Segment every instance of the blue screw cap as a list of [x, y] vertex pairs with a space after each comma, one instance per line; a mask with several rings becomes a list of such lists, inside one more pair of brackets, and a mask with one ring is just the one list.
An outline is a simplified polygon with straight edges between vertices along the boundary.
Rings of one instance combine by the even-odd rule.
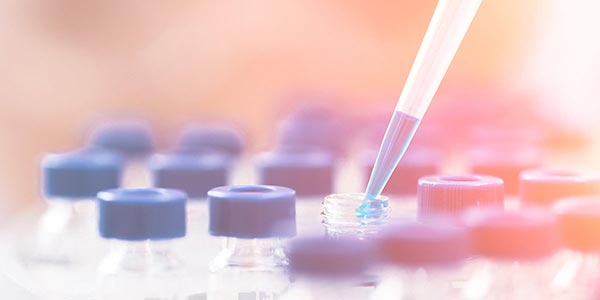
[[177, 148], [177, 152], [190, 153], [194, 153], [206, 151], [207, 149], [216, 151], [235, 157], [239, 156], [244, 151], [244, 145], [241, 133], [235, 128], [231, 126], [215, 124], [191, 124], [183, 129], [178, 141]]
[[131, 189], [114, 189], [98, 193], [99, 227], [99, 232], [102, 237], [124, 240], [159, 240], [183, 237], [186, 233], [186, 197], [185, 193], [175, 190], [151, 188], [135, 188]]
[[44, 195], [48, 198], [59, 198], [76, 200], [83, 198], [94, 198], [99, 191], [110, 189], [118, 188], [120, 185], [123, 167], [123, 162], [121, 158], [114, 154], [104, 152], [70, 152], [72, 153], [54, 154], [48, 154], [42, 159], [43, 189]]
[[298, 196], [324, 196], [332, 193], [334, 182], [334, 161], [333, 157], [330, 153], [301, 147], [294, 147], [296, 148], [280, 149], [273, 152], [264, 153], [257, 158], [256, 164], [258, 175], [258, 182], [261, 184], [281, 186], [289, 187], [295, 190]]
[[295, 192], [291, 189], [283, 187], [262, 185], [242, 185], [240, 186], [227, 186], [215, 188], [208, 192], [209, 209], [210, 215], [209, 230], [211, 235], [250, 239], [259, 238], [293, 237], [296, 233], [295, 208]]
[[229, 168], [228, 156], [220, 154], [216, 152], [199, 154], [157, 154], [151, 157], [149, 164], [152, 174], [153, 185], [156, 187], [182, 190], [191, 198], [205, 198], [209, 190], [213, 188], [226, 185], [227, 183]]
[[153, 139], [151, 131], [148, 125], [144, 122], [131, 120], [132, 121], [117, 121], [101, 123], [97, 127], [93, 129], [89, 137], [89, 147], [103, 149], [117, 152], [122, 155], [130, 157], [143, 156], [153, 151]]

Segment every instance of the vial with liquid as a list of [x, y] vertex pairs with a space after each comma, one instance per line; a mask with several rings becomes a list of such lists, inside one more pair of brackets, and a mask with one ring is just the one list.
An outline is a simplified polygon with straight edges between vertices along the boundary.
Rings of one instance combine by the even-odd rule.
[[[173, 246], [174, 240], [186, 236], [186, 194], [176, 190], [149, 188], [136, 188], [132, 189], [118, 189], [105, 191], [98, 193], [99, 234], [110, 242], [110, 248], [99, 265], [96, 292], [96, 300], [188, 300], [189, 289], [184, 280], [187, 276], [186, 269], [174, 251]], [[198, 286], [204, 283], [198, 282]]]
[[344, 238], [336, 239], [330, 239], [324, 236], [306, 236], [292, 241], [289, 245], [288, 249], [290, 260], [290, 274], [295, 280], [292, 286], [280, 299], [285, 300], [314, 300], [329, 299], [360, 300], [369, 298], [374, 289], [373, 285], [365, 284], [363, 280], [367, 270], [373, 266], [373, 248], [368, 241]]
[[467, 278], [464, 263], [471, 254], [470, 240], [468, 232], [465, 228], [454, 225], [445, 221], [438, 220], [425, 223], [414, 221], [398, 223], [385, 229], [376, 240], [376, 252], [383, 271], [375, 292], [370, 299], [377, 300], [429, 299], [461, 299], [462, 285]]
[[[96, 152], [75, 152], [60, 154], [48, 154], [42, 160], [43, 190], [47, 207], [40, 217], [32, 241], [26, 243], [22, 252], [25, 266], [31, 276], [42, 288], [41, 292], [56, 298], [85, 297], [92, 291], [95, 265], [98, 256], [103, 250], [104, 245], [97, 235], [95, 227], [95, 196], [99, 191], [120, 187], [122, 168], [122, 160], [113, 154]], [[71, 284], [76, 280], [78, 285]]]
[[[408, 221], [416, 219], [417, 209], [417, 200], [418, 180], [422, 177], [434, 174], [438, 174], [442, 164], [440, 155], [435, 151], [429, 148], [413, 144], [407, 151], [398, 164], [385, 187], [384, 194], [391, 197], [390, 201], [394, 209], [391, 212], [390, 220], [397, 220]], [[372, 172], [377, 154], [374, 150], [363, 153], [362, 162], [362, 169], [367, 176]]]
[[390, 208], [387, 197], [381, 196], [375, 199], [365, 199], [365, 194], [357, 193], [351, 193], [347, 194], [334, 194], [326, 196], [323, 201], [322, 223], [325, 228], [327, 235], [332, 238], [344, 238], [367, 239], [374, 236], [387, 224], [390, 211]]
[[209, 267], [211, 272], [209, 283], [208, 294], [208, 300], [249, 300], [276, 299], [288, 288], [290, 281], [286, 271], [288, 264], [288, 259], [284, 251], [283, 239], [292, 237], [296, 234], [295, 211], [295, 192], [288, 188], [275, 186], [257, 185], [227, 186], [213, 189], [208, 194], [210, 217], [209, 231], [212, 235], [222, 237], [222, 248]]
[[469, 211], [465, 214], [463, 222], [470, 232], [474, 253], [477, 257], [469, 262], [472, 271], [471, 278], [465, 283], [463, 295], [468, 299], [488, 299], [492, 300], [509, 299], [521, 300], [532, 299], [551, 299], [553, 292], [550, 287], [551, 279], [555, 271], [555, 253], [559, 250], [561, 245], [558, 224], [555, 218], [549, 211], [535, 208], [524, 207], [518, 210], [505, 210], [498, 208], [480, 208]]

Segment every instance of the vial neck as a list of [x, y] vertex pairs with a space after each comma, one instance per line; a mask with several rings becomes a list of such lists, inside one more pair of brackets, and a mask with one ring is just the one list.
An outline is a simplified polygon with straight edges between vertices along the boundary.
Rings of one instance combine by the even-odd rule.
[[94, 212], [95, 208], [95, 203], [90, 199], [81, 199], [75, 200], [67, 199], [53, 198], [47, 200], [47, 208], [38, 223], [38, 229], [42, 235], [59, 233], [66, 229], [73, 231], [86, 230], [93, 225]]
[[297, 293], [300, 298], [309, 300], [316, 299], [343, 299], [347, 300], [356, 299], [367, 299], [371, 289], [368, 287], [361, 286], [358, 279], [349, 277], [347, 278], [313, 278], [301, 276], [297, 278], [294, 284], [295, 293]]
[[111, 251], [115, 252], [119, 252], [126, 255], [141, 256], [145, 256], [159, 254], [165, 254], [171, 252], [171, 241], [154, 241], [150, 240], [138, 241], [131, 241], [115, 240], [111, 242]]
[[46, 199], [48, 210], [56, 210], [71, 211], [74, 213], [79, 213], [88, 212], [95, 207], [95, 198], [80, 198], [74, 199], [54, 197], [55, 198], [50, 198]]
[[328, 235], [333, 238], [345, 237], [361, 239], [367, 239], [378, 233], [379, 231], [387, 222], [390, 209], [389, 204], [387, 199], [366, 200], [358, 194], [341, 194], [337, 195], [331, 195], [326, 197], [323, 202], [322, 222]]
[[111, 242], [110, 251], [102, 266], [109, 268], [118, 267], [125, 270], [136, 273], [157, 272], [162, 272], [175, 269], [180, 267], [181, 263], [172, 250], [170, 241], [124, 241], [116, 240]]
[[241, 239], [228, 237], [223, 239], [223, 245], [221, 251], [213, 263], [213, 267], [234, 266], [262, 268], [260, 267], [274, 267], [285, 266], [289, 263], [285, 255], [282, 240], [277, 238], [269, 239]]

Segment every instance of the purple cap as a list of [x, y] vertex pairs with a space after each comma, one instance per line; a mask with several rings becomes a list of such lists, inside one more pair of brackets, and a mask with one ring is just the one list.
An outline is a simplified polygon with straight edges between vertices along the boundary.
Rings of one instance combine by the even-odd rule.
[[99, 234], [103, 237], [124, 240], [158, 240], [179, 238], [186, 235], [186, 205], [187, 197], [185, 193], [175, 190], [148, 188], [133, 188], [131, 189], [116, 189], [103, 191], [97, 194]]
[[51, 198], [58, 198], [76, 200], [95, 198], [96, 194], [103, 190], [118, 188], [120, 186], [123, 167], [123, 162], [121, 157], [112, 152], [90, 152], [80, 151], [60, 154], [49, 154], [45, 155], [42, 161], [43, 189], [45, 196]]
[[331, 278], [339, 278], [360, 276], [371, 266], [373, 254], [372, 250], [372, 246], [368, 241], [353, 239], [330, 239], [324, 236], [311, 236], [292, 240], [288, 246], [288, 255], [290, 262], [290, 270], [293, 275], [304, 275]]
[[427, 176], [419, 179], [418, 194], [417, 193], [418, 205], [418, 219], [426, 219], [440, 215], [451, 216], [457, 216], [463, 213], [467, 208], [482, 206], [493, 206], [503, 208], [504, 202], [503, 181], [499, 178], [490, 176], [472, 175], [452, 176], [454, 175], [439, 175], [437, 176]]
[[553, 207], [553, 211], [557, 216], [560, 227], [562, 239], [565, 246], [578, 251], [587, 252], [591, 252], [596, 254], [600, 253], [600, 196], [579, 196], [581, 197], [568, 198], [558, 201]]
[[488, 145], [475, 148], [467, 153], [467, 157], [471, 173], [495, 176], [503, 179], [506, 194], [517, 195], [519, 192], [519, 176], [521, 171], [539, 167], [542, 163], [542, 156], [540, 152], [536, 147], [528, 145], [494, 145]]
[[424, 223], [418, 222], [409, 222], [391, 226], [385, 229], [377, 239], [378, 252], [381, 258], [384, 263], [410, 267], [445, 266], [456, 264], [467, 258], [471, 255], [471, 249], [470, 240], [468, 232], [465, 228], [456, 226], [451, 223], [442, 222], [441, 221]]
[[288, 146], [303, 146], [316, 148], [338, 154], [343, 154], [345, 150], [346, 139], [343, 137], [344, 131], [343, 120], [340, 120], [331, 107], [314, 103], [309, 103], [300, 106], [279, 124], [277, 139], [279, 145]]
[[198, 154], [157, 154], [152, 156], [149, 163], [149, 167], [152, 173], [153, 186], [163, 188], [176, 189], [184, 191], [191, 198], [205, 198], [209, 190], [213, 188], [226, 185], [230, 166], [228, 156], [215, 152]]
[[154, 143], [150, 127], [145, 122], [136, 120], [125, 120], [121, 121], [109, 121], [101, 123], [92, 130], [89, 136], [89, 147], [113, 151], [125, 156], [130, 157], [144, 156], [150, 153], [154, 147]]
[[298, 196], [323, 196], [332, 193], [334, 182], [334, 160], [332, 155], [328, 152], [301, 147], [279, 149], [273, 152], [264, 153], [257, 157], [256, 164], [259, 184], [284, 186], [294, 189]]
[[531, 170], [522, 172], [520, 176], [520, 198], [524, 203], [544, 205], [550, 205], [558, 199], [572, 196], [591, 195], [600, 195], [600, 176], [595, 174], [588, 174], [581, 172], [565, 170], [545, 170]]
[[215, 188], [208, 192], [209, 210], [210, 217], [209, 228], [210, 235], [249, 239], [260, 238], [293, 237], [296, 233], [295, 208], [295, 192], [291, 189], [283, 187], [260, 185], [243, 185], [241, 186], [227, 186]]
[[179, 138], [177, 148], [177, 152], [192, 153], [202, 152], [209, 149], [233, 156], [239, 156], [243, 151], [244, 145], [241, 133], [235, 127], [222, 124], [213, 124], [193, 123], [184, 128]]
[[557, 251], [561, 246], [558, 223], [555, 218], [549, 211], [533, 208], [524, 208], [514, 211], [507, 211], [497, 208], [477, 208], [466, 213], [463, 220], [464, 225], [469, 228], [475, 254], [494, 259], [521, 260], [535, 260], [547, 257]]
[[[418, 181], [420, 178], [428, 175], [437, 174], [441, 166], [441, 157], [437, 152], [427, 148], [420, 147], [413, 145], [408, 150], [402, 158], [391, 176], [383, 192], [384, 194], [401, 195], [414, 195], [417, 193]], [[367, 151], [363, 157], [363, 167], [367, 181], [370, 176], [377, 157], [377, 151]]]

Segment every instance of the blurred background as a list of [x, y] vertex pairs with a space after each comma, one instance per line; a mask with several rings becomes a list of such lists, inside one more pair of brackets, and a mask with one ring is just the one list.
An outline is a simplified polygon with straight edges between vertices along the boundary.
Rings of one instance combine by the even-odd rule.
[[[435, 0], [325, 1], [282, 1], [268, 0], [248, 1], [32, 0], [2, 0], [0, 10], [0, 141], [0, 210], [5, 214], [39, 201], [39, 159], [43, 153], [62, 151], [82, 146], [84, 133], [96, 120], [118, 117], [140, 117], [149, 120], [156, 131], [169, 135], [190, 120], [223, 120], [235, 122], [246, 132], [248, 147], [257, 150], [265, 149], [272, 142], [275, 123], [298, 95], [323, 94], [340, 110], [352, 116], [376, 108], [392, 111], [436, 4]], [[591, 142], [600, 124], [600, 102], [596, 99], [600, 92], [600, 41], [596, 38], [600, 20], [595, 15], [600, 8], [600, 2], [585, 0], [485, 0], [452, 65], [432, 107], [440, 115], [461, 111], [459, 107], [447, 103], [470, 101], [485, 110], [488, 102], [501, 103], [505, 112], [523, 112], [519, 120], [537, 119], [542, 126], [550, 126], [558, 144]], [[500, 120], [506, 116], [489, 108], [483, 118]], [[465, 120], [458, 113], [456, 121]]]

